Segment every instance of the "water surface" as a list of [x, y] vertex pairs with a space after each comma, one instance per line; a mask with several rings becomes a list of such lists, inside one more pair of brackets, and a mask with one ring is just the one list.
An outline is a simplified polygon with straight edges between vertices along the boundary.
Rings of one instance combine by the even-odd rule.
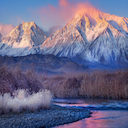
[[58, 128], [128, 128], [128, 101], [123, 101], [105, 100], [95, 100], [85, 99], [87, 100], [73, 99], [68, 100], [66, 99], [56, 99], [55, 101], [57, 105], [68, 107], [85, 107], [85, 109], [90, 109], [92, 112], [92, 114], [90, 118], [84, 119], [70, 124], [66, 124], [61, 126], [55, 127]]

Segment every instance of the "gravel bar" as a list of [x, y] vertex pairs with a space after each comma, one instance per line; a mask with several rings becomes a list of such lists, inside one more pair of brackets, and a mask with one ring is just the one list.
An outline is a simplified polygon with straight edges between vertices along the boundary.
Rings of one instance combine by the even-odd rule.
[[10, 114], [0, 115], [0, 128], [47, 128], [54, 127], [56, 126], [65, 124], [75, 122], [82, 119], [90, 117], [91, 112], [90, 111], [85, 109], [86, 108], [68, 108], [62, 107], [55, 105], [54, 105], [49, 109], [42, 110], [35, 112], [27, 112], [16, 114], [12, 113]]

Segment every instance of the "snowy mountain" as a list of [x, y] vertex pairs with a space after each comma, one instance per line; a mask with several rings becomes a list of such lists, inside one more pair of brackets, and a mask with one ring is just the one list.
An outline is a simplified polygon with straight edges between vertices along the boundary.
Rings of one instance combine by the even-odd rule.
[[128, 18], [112, 15], [102, 12], [99, 10], [93, 7], [89, 7], [85, 8], [82, 8], [78, 10], [72, 20], [67, 23], [63, 28], [58, 30], [51, 35], [47, 38], [46, 33], [41, 30], [34, 22], [28, 22], [21, 24], [13, 29], [7, 36], [2, 38], [2, 40], [0, 44], [0, 55], [5, 56], [3, 55], [12, 56], [24, 56], [32, 54], [52, 54], [61, 57], [67, 57], [79, 63], [86, 64], [92, 64], [96, 65], [97, 64], [110, 65], [123, 64], [127, 65], [128, 61]]
[[2, 39], [2, 34], [0, 32], [0, 43]]
[[50, 37], [45, 40], [41, 47], [43, 55], [44, 54], [53, 54], [62, 57], [67, 57], [72, 58], [75, 60], [81, 60], [84, 62], [100, 63], [105, 64], [118, 63], [127, 63], [128, 61], [128, 18], [115, 16], [116, 15], [111, 15], [100, 11], [92, 7], [88, 7], [90, 8], [81, 8], [76, 14], [73, 19], [60, 30], [51, 35]]
[[31, 54], [36, 54], [40, 52], [40, 46], [44, 41], [46, 38], [46, 36], [44, 32], [33, 22], [26, 22], [24, 23], [19, 25], [12, 30], [7, 36], [3, 38], [0, 44], [0, 55], [17, 56], [23, 56]]

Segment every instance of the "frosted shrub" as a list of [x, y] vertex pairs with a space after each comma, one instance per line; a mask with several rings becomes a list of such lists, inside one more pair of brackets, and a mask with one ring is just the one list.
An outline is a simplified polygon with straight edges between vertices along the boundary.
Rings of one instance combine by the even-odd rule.
[[41, 108], [48, 108], [50, 106], [51, 102], [52, 96], [50, 92], [51, 91], [46, 90], [42, 90], [36, 93], [33, 93], [30, 95], [27, 90], [25, 90], [21, 89], [23, 90], [18, 90], [13, 93], [13, 95], [10, 95], [10, 93], [5, 93], [4, 95], [0, 95], [0, 113], [7, 113], [11, 111], [14, 112], [20, 112], [24, 110], [28, 110], [33, 111], [37, 110]]

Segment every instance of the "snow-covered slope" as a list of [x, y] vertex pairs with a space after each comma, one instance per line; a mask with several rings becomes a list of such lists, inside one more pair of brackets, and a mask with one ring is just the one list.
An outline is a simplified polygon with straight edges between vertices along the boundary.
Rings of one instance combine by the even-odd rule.
[[85, 61], [108, 64], [111, 64], [111, 62], [116, 62], [120, 63], [124, 62], [128, 62], [128, 18], [115, 16], [116, 15], [112, 15], [105, 13], [104, 13], [92, 7], [88, 7], [90, 8], [83, 8], [77, 12], [73, 19], [60, 30], [51, 35], [42, 45], [41, 47], [43, 55], [44, 54], [53, 54], [59, 56], [63, 56], [73, 58], [79, 58]]
[[2, 36], [1, 32], [0, 35], [0, 41], [1, 43]]
[[23, 56], [31, 54], [36, 54], [40, 52], [40, 46], [44, 41], [46, 38], [46, 36], [44, 32], [33, 22], [26, 22], [22, 24], [21, 24], [13, 29], [7, 36], [3, 38], [0, 44], [0, 55], [17, 56]]
[[128, 18], [112, 15], [99, 11], [99, 10], [92, 7], [88, 7], [86, 8], [82, 8], [78, 10], [72, 20], [67, 23], [63, 28], [57, 31], [51, 35], [46, 40], [46, 34], [33, 22], [29, 22], [21, 24], [12, 30], [6, 37], [2, 38], [2, 42], [0, 44], [0, 55], [17, 56], [25, 56], [31, 54], [51, 54], [56, 55], [60, 57], [68, 57], [73, 59], [77, 61], [78, 62], [86, 63], [87, 62], [91, 63], [112, 64], [119, 64], [128, 63]]

